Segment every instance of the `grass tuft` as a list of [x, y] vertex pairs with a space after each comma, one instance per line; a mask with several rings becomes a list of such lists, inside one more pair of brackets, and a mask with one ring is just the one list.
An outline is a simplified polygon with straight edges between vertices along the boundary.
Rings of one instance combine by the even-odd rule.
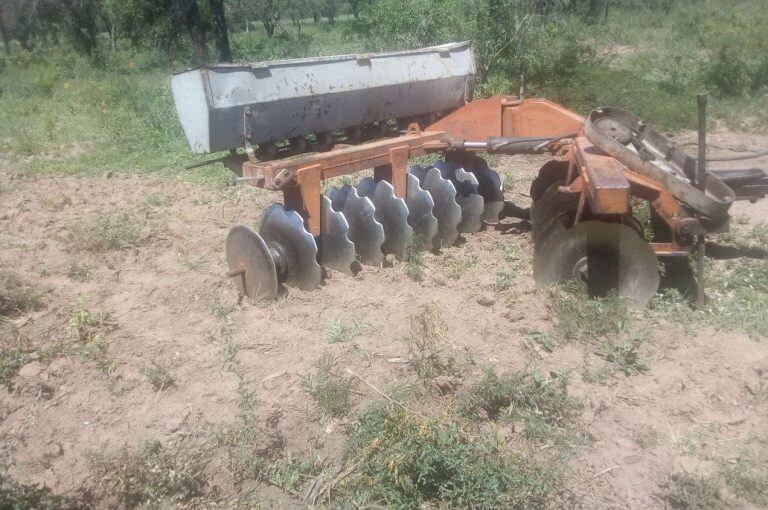
[[441, 318], [438, 306], [434, 303], [430, 303], [423, 306], [420, 312], [410, 317], [410, 330], [404, 339], [408, 348], [410, 363], [419, 378], [426, 383], [441, 375], [451, 374], [455, 372], [455, 360], [451, 357], [446, 358], [442, 356], [442, 345], [445, 339], [446, 327]]
[[343, 375], [341, 370], [340, 361], [333, 353], [325, 351], [314, 364], [314, 372], [303, 379], [304, 388], [314, 401], [316, 410], [319, 415], [325, 417], [340, 418], [346, 416], [352, 409], [352, 397], [356, 381], [351, 377]]
[[328, 324], [328, 343], [336, 343], [347, 342], [361, 335], [365, 331], [365, 327], [355, 322], [350, 325], [344, 324], [341, 319], [335, 319]]
[[664, 499], [672, 509], [681, 510], [723, 510], [727, 508], [720, 495], [720, 490], [718, 482], [712, 478], [698, 476], [690, 474], [684, 474], [672, 478], [669, 482], [667, 489], [664, 495]]
[[142, 367], [140, 371], [148, 380], [155, 390], [161, 391], [175, 386], [175, 380], [173, 376], [167, 368], [153, 361], [152, 361], [150, 366]]
[[142, 235], [142, 223], [136, 215], [126, 212], [100, 214], [89, 219], [80, 221], [69, 226], [66, 239], [69, 246], [73, 250], [97, 252], [102, 252], [114, 250], [122, 250], [139, 246], [143, 240]]
[[24, 283], [17, 275], [10, 271], [2, 270], [0, 273], [0, 316], [12, 317], [40, 309], [42, 306], [42, 293], [37, 289]]
[[108, 334], [115, 326], [109, 313], [100, 311], [92, 311], [88, 309], [86, 299], [81, 297], [77, 302], [64, 308], [70, 338], [74, 341], [73, 351], [84, 359], [95, 362], [104, 374], [110, 374], [116, 369], [116, 363], [108, 354]]

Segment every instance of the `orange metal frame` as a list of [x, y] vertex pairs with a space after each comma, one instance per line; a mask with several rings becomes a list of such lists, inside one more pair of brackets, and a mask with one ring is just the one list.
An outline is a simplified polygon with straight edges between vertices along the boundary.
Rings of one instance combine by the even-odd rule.
[[593, 214], [623, 216], [631, 214], [631, 197], [647, 200], [675, 235], [672, 243], [650, 243], [658, 255], [680, 255], [688, 253], [688, 249], [677, 242], [678, 234], [696, 234], [700, 227], [697, 220], [688, 216], [677, 201], [657, 183], [634, 172], [590, 143], [582, 134], [583, 117], [545, 99], [520, 99], [510, 96], [496, 96], [491, 98], [474, 100], [421, 130], [417, 124], [411, 124], [402, 136], [351, 146], [336, 147], [330, 151], [274, 161], [247, 161], [242, 164], [242, 177], [251, 184], [270, 189], [283, 191], [285, 206], [302, 214], [311, 233], [317, 237], [320, 233], [320, 198], [322, 180], [374, 168], [374, 180], [387, 180], [392, 184], [398, 197], [405, 198], [408, 159], [428, 153], [447, 150], [457, 141], [482, 141], [492, 137], [556, 137], [571, 133], [580, 133], [576, 138], [551, 144], [547, 149], [569, 163], [568, 177], [562, 191], [581, 194], [576, 220], [580, 221], [587, 202]]

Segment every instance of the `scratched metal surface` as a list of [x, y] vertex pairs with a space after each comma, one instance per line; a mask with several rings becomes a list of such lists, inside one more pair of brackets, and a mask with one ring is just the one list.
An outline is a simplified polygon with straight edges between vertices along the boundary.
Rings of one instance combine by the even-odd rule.
[[385, 120], [448, 110], [461, 106], [470, 92], [475, 66], [470, 43], [455, 43], [405, 52], [296, 59], [250, 64], [229, 64], [209, 65], [176, 74], [172, 79], [172, 88], [177, 111], [192, 152], [205, 153], [243, 146], [244, 109], [251, 107], [251, 137], [254, 144], [362, 125]]

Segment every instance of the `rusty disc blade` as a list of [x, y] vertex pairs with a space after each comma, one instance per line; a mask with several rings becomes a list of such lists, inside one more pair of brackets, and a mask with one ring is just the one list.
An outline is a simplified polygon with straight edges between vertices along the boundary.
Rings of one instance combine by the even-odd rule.
[[584, 221], [574, 227], [552, 235], [534, 255], [534, 278], [538, 286], [561, 284], [574, 279], [583, 284], [590, 297], [603, 296], [613, 292], [641, 307], [645, 307], [658, 290], [659, 280], [657, 258], [650, 245], [638, 236], [633, 228], [619, 223], [609, 223], [597, 221]]
[[440, 240], [438, 234], [438, 219], [433, 215], [434, 201], [431, 195], [420, 186], [418, 177], [412, 173], [413, 167], [407, 175], [406, 204], [408, 208], [408, 223], [413, 228], [414, 234], [414, 245], [417, 250], [439, 250], [440, 246]]
[[263, 216], [259, 233], [275, 257], [279, 278], [282, 282], [303, 290], [312, 290], [319, 286], [322, 280], [322, 270], [317, 261], [318, 253], [317, 245], [313, 236], [305, 229], [302, 217], [295, 211], [286, 210], [282, 204], [274, 204], [267, 208]]
[[381, 246], [381, 251], [385, 254], [393, 254], [399, 261], [405, 257], [406, 251], [413, 241], [413, 229], [408, 223], [408, 210], [405, 200], [396, 196], [393, 186], [388, 182], [383, 180], [376, 182], [370, 177], [365, 177], [358, 186], [358, 193], [370, 199], [375, 208], [375, 219], [382, 225], [385, 235], [385, 239]]
[[231, 276], [235, 283], [241, 295], [251, 298], [270, 300], [277, 298], [279, 287], [276, 267], [271, 253], [267, 245], [261, 236], [248, 226], [242, 225], [237, 225], [230, 230], [226, 242], [226, 254]]
[[333, 209], [331, 199], [323, 195], [321, 199], [321, 234], [318, 240], [320, 264], [331, 269], [341, 272], [353, 277], [359, 269], [355, 254], [355, 247], [348, 236], [350, 228], [346, 218], [342, 213]]
[[385, 255], [380, 248], [385, 239], [384, 228], [375, 218], [375, 207], [369, 198], [359, 195], [355, 187], [347, 184], [340, 188], [332, 188], [328, 190], [327, 195], [331, 200], [334, 209], [343, 213], [350, 227], [348, 236], [354, 245], [357, 259], [362, 264], [373, 266], [381, 266]]

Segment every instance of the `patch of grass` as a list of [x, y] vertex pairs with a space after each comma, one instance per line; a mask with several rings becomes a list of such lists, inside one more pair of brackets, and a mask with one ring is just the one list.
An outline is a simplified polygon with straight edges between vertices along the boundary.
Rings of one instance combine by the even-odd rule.
[[339, 360], [332, 352], [325, 351], [314, 364], [314, 372], [306, 377], [302, 383], [306, 391], [313, 399], [317, 413], [324, 417], [341, 418], [349, 414], [353, 406], [352, 397], [356, 382], [353, 378], [343, 374]]
[[478, 429], [470, 423], [454, 419], [429, 419], [414, 414], [393, 403], [387, 402], [375, 405], [360, 416], [352, 427], [344, 456], [344, 463], [353, 473], [338, 483], [332, 497], [344, 506], [403, 508], [496, 508], [517, 509], [546, 507], [557, 485], [558, 469], [541, 465], [533, 459], [521, 457], [511, 452], [498, 436]]
[[437, 304], [431, 303], [423, 306], [420, 312], [410, 317], [410, 332], [404, 337], [409, 353], [409, 360], [417, 375], [421, 380], [427, 383], [438, 376], [455, 373], [455, 360], [451, 357], [446, 358], [442, 356], [442, 345], [445, 339], [446, 327], [441, 318], [439, 309]]
[[768, 505], [768, 470], [766, 470], [766, 464], [757, 462], [754, 458], [744, 451], [736, 460], [733, 464], [726, 464], [723, 468], [723, 472], [726, 482], [733, 492], [754, 504], [760, 506]]
[[42, 292], [38, 289], [23, 282], [17, 275], [10, 271], [2, 270], [0, 273], [0, 316], [12, 317], [40, 309], [42, 306]]
[[234, 339], [232, 328], [227, 325], [221, 327], [219, 335], [222, 341], [222, 346], [219, 355], [224, 365], [229, 366], [233, 364], [238, 350], [238, 346]]
[[11, 321], [0, 316], [0, 384], [5, 385], [10, 391], [13, 386], [13, 380], [18, 372], [30, 359], [30, 355], [34, 351], [31, 340]]
[[527, 338], [532, 341], [538, 345], [544, 350], [549, 353], [553, 352], [553, 351], [556, 346], [556, 341], [552, 336], [547, 333], [538, 332], [534, 332], [527, 335]]
[[161, 365], [154, 361], [152, 361], [150, 365], [141, 368], [140, 373], [146, 377], [155, 390], [160, 391], [173, 387], [175, 387], [175, 379], [167, 367]]
[[418, 282], [422, 281], [424, 276], [423, 267], [423, 261], [422, 254], [417, 251], [411, 246], [408, 250], [406, 263], [404, 269], [405, 274], [413, 281]]
[[54, 494], [50, 488], [33, 484], [23, 484], [13, 481], [7, 475], [0, 478], [0, 508], [11, 510], [31, 509], [52, 510], [68, 510], [74, 508], [80, 508], [84, 506], [79, 502], [70, 498]]
[[667, 489], [662, 497], [672, 509], [681, 510], [723, 510], [727, 507], [725, 503], [721, 498], [719, 485], [716, 479], [708, 477], [703, 477], [691, 474], [684, 474], [671, 478], [667, 485]]
[[365, 331], [365, 327], [355, 322], [351, 324], [344, 324], [341, 319], [333, 319], [328, 326], [328, 343], [334, 343], [347, 342], [361, 335]]
[[116, 368], [116, 363], [108, 354], [108, 334], [114, 327], [110, 314], [102, 311], [90, 311], [87, 306], [87, 299], [81, 297], [77, 302], [64, 308], [63, 312], [66, 318], [70, 339], [74, 341], [73, 351], [84, 359], [95, 362], [101, 371], [110, 375]]
[[645, 372], [650, 368], [647, 360], [640, 356], [637, 350], [646, 339], [642, 336], [637, 335], [625, 340], [618, 340], [601, 344], [600, 348], [606, 360], [614, 365], [614, 369], [628, 376], [634, 373]]
[[88, 219], [80, 221], [69, 226], [66, 240], [70, 249], [83, 251], [100, 252], [115, 250], [122, 250], [139, 246], [143, 240], [142, 233], [143, 224], [136, 215], [128, 212], [98, 214]]
[[579, 402], [568, 395], [567, 389], [568, 381], [567, 375], [554, 373], [546, 377], [538, 371], [531, 372], [521, 372], [499, 375], [491, 369], [487, 369], [483, 378], [472, 386], [462, 397], [460, 407], [464, 415], [474, 417], [481, 413], [491, 420], [503, 419], [524, 424], [526, 437], [530, 439], [547, 439], [555, 433], [557, 428], [566, 426], [575, 416], [580, 406]]
[[287, 492], [297, 496], [302, 496], [301, 491], [308, 481], [319, 475], [323, 472], [323, 467], [318, 458], [316, 453], [313, 449], [309, 457], [303, 461], [290, 456], [270, 463], [267, 470], [270, 483], [282, 489]]
[[502, 266], [497, 269], [496, 276], [495, 289], [498, 291], [504, 291], [509, 289], [513, 285], [516, 275], [508, 266]]
[[693, 331], [701, 325], [708, 325], [720, 330], [740, 329], [754, 336], [768, 336], [768, 272], [768, 260], [754, 260], [740, 259], [731, 263], [718, 266], [716, 271], [709, 262], [706, 270], [707, 280], [707, 302], [704, 307], [696, 308], [675, 290], [662, 291], [652, 302], [652, 310], [658, 315]]
[[557, 289], [553, 292], [550, 308], [554, 315], [555, 321], [555, 329], [560, 336], [567, 340], [594, 340], [609, 335], [615, 335], [626, 331], [630, 318], [630, 313], [625, 301], [614, 295], [598, 298], [590, 299], [582, 287], [575, 282], [570, 282], [561, 289]]
[[633, 442], [643, 449], [651, 449], [659, 445], [661, 440], [660, 433], [654, 428], [647, 425], [642, 425], [637, 431], [633, 432], [632, 437]]
[[458, 257], [450, 256], [444, 258], [447, 269], [446, 272], [446, 276], [451, 279], [457, 280], [461, 278], [466, 272], [468, 270], [476, 264], [477, 260], [477, 256], [473, 254], [463, 257]]
[[221, 296], [217, 293], [213, 293], [209, 296], [208, 303], [209, 309], [212, 315], [218, 319], [223, 320], [227, 320], [232, 313], [237, 309], [237, 305], [233, 303], [229, 304], [225, 304], [222, 300]]
[[94, 461], [94, 467], [102, 492], [115, 498], [122, 508], [146, 507], [151, 508], [164, 508], [184, 504], [194, 508], [194, 501], [205, 496], [208, 486], [208, 476], [205, 471], [207, 461], [203, 451], [190, 445], [164, 445], [155, 440], [146, 441], [136, 450], [124, 449], [112, 458]]
[[78, 282], [85, 282], [90, 280], [92, 276], [91, 270], [85, 265], [81, 265], [75, 260], [71, 260], [67, 270], [67, 276], [71, 279]]

